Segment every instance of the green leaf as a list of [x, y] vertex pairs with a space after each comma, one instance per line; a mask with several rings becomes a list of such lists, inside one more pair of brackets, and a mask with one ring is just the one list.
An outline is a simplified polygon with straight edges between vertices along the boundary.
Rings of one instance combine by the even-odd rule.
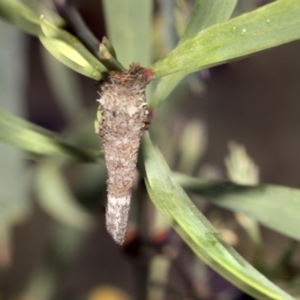
[[99, 81], [102, 77], [101, 73], [106, 71], [106, 69], [86, 48], [76, 37], [64, 30], [59, 28], [48, 22], [42, 17], [41, 19], [31, 10], [27, 6], [16, 0], [0, 0], [0, 17], [27, 32], [34, 35], [39, 36], [40, 39], [45, 48], [58, 60], [77, 72]]
[[109, 40], [111, 41], [116, 51], [118, 59], [126, 68], [133, 62], [138, 62], [145, 67], [151, 63], [151, 55], [150, 51], [151, 45], [151, 35], [152, 13], [152, 0], [106, 0], [103, 1], [105, 18], [107, 27]]
[[[31, 210], [31, 198], [29, 194], [28, 184], [31, 179], [26, 168], [22, 151], [10, 145], [0, 142], [0, 221], [0, 249], [3, 245], [3, 240], [9, 237], [9, 233], [12, 225], [26, 218]], [[3, 47], [0, 47], [0, 63], [2, 71], [0, 74], [0, 105], [3, 106], [19, 115], [23, 115], [25, 110], [23, 98], [25, 90], [27, 75], [26, 64], [26, 47], [23, 37], [18, 29], [3, 23], [0, 27], [0, 37]], [[0, 135], [4, 129], [0, 125]], [[4, 244], [9, 242], [5, 240]], [[2, 262], [0, 258], [0, 266]]]
[[49, 160], [42, 163], [39, 167], [36, 174], [35, 187], [38, 197], [39, 202], [45, 211], [49, 213], [54, 218], [66, 226], [79, 230], [89, 231], [95, 224], [95, 221], [92, 215], [88, 213], [77, 203], [60, 171], [59, 164]]
[[218, 23], [221, 23], [229, 19], [236, 5], [237, 0], [219, 0], [211, 1], [201, 0], [197, 0], [193, 9], [193, 12], [189, 23], [183, 35], [180, 40], [180, 45], [187, 40], [193, 38], [199, 31], [210, 27]]
[[31, 34], [36, 35], [40, 35], [41, 31], [39, 23], [39, 18], [35, 13], [22, 3], [17, 0], [0, 0], [0, 17], [6, 21]]
[[66, 65], [70, 68], [84, 75], [92, 78], [99, 81], [102, 77], [101, 73], [106, 71], [106, 69], [85, 47], [78, 39], [66, 31], [59, 28], [50, 23], [43, 18], [42, 18], [40, 22], [41, 28], [43, 34], [39, 36], [40, 40], [46, 49], [58, 60]]
[[190, 73], [219, 64], [260, 51], [299, 39], [300, 37], [300, 0], [279, 0], [277, 1], [224, 23], [215, 25], [201, 32], [195, 37], [184, 42], [168, 54], [166, 58], [157, 62], [152, 67], [154, 74], [154, 78], [157, 78], [178, 72]]
[[238, 287], [258, 299], [280, 299], [285, 300], [294, 298], [272, 283], [255, 269], [246, 261], [231, 247], [222, 241], [219, 234], [194, 205], [174, 178], [164, 159], [158, 150], [154, 148], [149, 137], [147, 135], [143, 140], [143, 152], [145, 160], [146, 184], [150, 197], [159, 211], [167, 216], [171, 216], [177, 224], [175, 228], [181, 236], [198, 256], [211, 267]]
[[28, 151], [38, 154], [54, 156], [67, 157], [84, 161], [95, 161], [101, 157], [100, 153], [95, 151], [87, 150], [79, 148], [70, 144], [52, 132], [35, 125], [13, 115], [1, 108], [0, 109], [0, 141], [2, 141]]
[[76, 119], [78, 118], [78, 114], [83, 111], [83, 104], [80, 86], [75, 73], [57, 60], [44, 48], [42, 52], [43, 61], [45, 65], [45, 71], [52, 89], [52, 91], [58, 100], [59, 103], [62, 110], [69, 121], [70, 124], [74, 124]]
[[[180, 40], [179, 44], [181, 44], [187, 40], [192, 38], [201, 30], [203, 30], [217, 23], [221, 23], [229, 19], [236, 5], [237, 0], [217, 0], [213, 1], [201, 0], [197, 0], [195, 4], [191, 18], [187, 27], [183, 35]], [[154, 107], [160, 102], [166, 99], [172, 91], [178, 84], [186, 75], [186, 73], [182, 72], [180, 73], [174, 74], [167, 77], [163, 78], [157, 88], [151, 103]]]
[[300, 209], [300, 190], [293, 188], [271, 185], [245, 186], [236, 184], [229, 182], [218, 182], [206, 181], [183, 175], [177, 175], [176, 179], [186, 191], [202, 196], [207, 200], [217, 205], [233, 211], [241, 212], [255, 219], [266, 226], [292, 238], [296, 239], [300, 241], [300, 233], [299, 229], [300, 225], [299, 213]]

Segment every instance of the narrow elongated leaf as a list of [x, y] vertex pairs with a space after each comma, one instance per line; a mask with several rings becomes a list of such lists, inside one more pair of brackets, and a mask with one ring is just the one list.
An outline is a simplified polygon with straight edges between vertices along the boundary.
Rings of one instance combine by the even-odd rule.
[[63, 224], [78, 230], [85, 230], [89, 231], [95, 223], [94, 217], [82, 209], [83, 208], [78, 205], [67, 184], [60, 171], [59, 166], [51, 161], [45, 161], [38, 169], [36, 176], [36, 180], [35, 185], [38, 196], [39, 203], [50, 215]]
[[39, 19], [37, 15], [24, 4], [17, 0], [0, 0], [0, 17], [6, 21], [31, 34], [35, 35], [39, 35], [41, 31], [39, 24]]
[[151, 61], [150, 45], [151, 41], [151, 28], [152, 6], [153, 1], [149, 0], [105, 0], [103, 2], [105, 13], [105, 17], [108, 33], [109, 40], [112, 42], [116, 51], [118, 59], [126, 68], [133, 62], [138, 62], [145, 66], [149, 65]]
[[106, 69], [85, 47], [78, 39], [66, 31], [58, 28], [44, 19], [41, 19], [40, 26], [41, 24], [42, 32], [43, 34], [39, 36], [40, 39], [45, 48], [58, 60], [74, 70], [84, 75], [92, 78], [99, 81], [102, 77], [101, 73], [106, 71]]
[[199, 31], [210, 27], [216, 24], [221, 23], [229, 19], [236, 5], [237, 0], [218, 0], [212, 1], [200, 0], [196, 0], [192, 15], [189, 23], [183, 35], [180, 40], [180, 45], [187, 40], [193, 38]]
[[[31, 203], [27, 186], [30, 177], [26, 168], [21, 150], [6, 144], [0, 142], [0, 225], [0, 248], [9, 241], [3, 241], [2, 238], [6, 239], [9, 237], [8, 233], [10, 232], [12, 224], [28, 216], [31, 208]], [[18, 29], [1, 22], [0, 29], [0, 39], [4, 46], [0, 47], [0, 67], [2, 71], [0, 73], [0, 105], [10, 110], [19, 115], [24, 115], [23, 97], [25, 89], [26, 79], [26, 47], [22, 35]], [[0, 266], [2, 262], [3, 254], [0, 254]], [[0, 135], [2, 131], [2, 126], [0, 126]]]
[[242, 212], [260, 222], [266, 226], [292, 238], [296, 239], [300, 241], [300, 220], [299, 216], [300, 206], [300, 190], [293, 188], [271, 185], [245, 186], [236, 184], [229, 182], [212, 182], [205, 181], [184, 175], [177, 175], [176, 178], [183, 188], [187, 191], [202, 196], [207, 200], [217, 205], [233, 211]]
[[[230, 17], [236, 5], [237, 0], [217, 0], [213, 1], [201, 0], [197, 0], [193, 9], [193, 12], [189, 23], [183, 35], [180, 40], [179, 44], [181, 44], [187, 40], [193, 38], [201, 30], [203, 30], [215, 24], [227, 21]], [[163, 78], [158, 86], [156, 91], [152, 100], [152, 105], [155, 106], [161, 101], [165, 100], [167, 97], [182, 79], [185, 77], [186, 73], [184, 72], [180, 72]]]
[[66, 31], [59, 28], [48, 22], [43, 18], [40, 20], [36, 14], [26, 6], [17, 0], [0, 0], [0, 17], [27, 32], [34, 35], [39, 36], [40, 39], [45, 48], [58, 60], [77, 72], [99, 81], [102, 78], [101, 73], [106, 71], [106, 69], [86, 48], [77, 38]]
[[280, 299], [285, 300], [294, 298], [272, 283], [255, 269], [246, 261], [232, 248], [221, 240], [220, 235], [194, 205], [174, 178], [164, 159], [157, 149], [154, 148], [149, 137], [147, 135], [143, 140], [143, 152], [145, 160], [146, 184], [148, 192], [152, 200], [159, 211], [164, 214], [172, 217], [178, 223], [175, 228], [181, 236], [189, 245], [195, 253], [211, 267], [238, 287], [258, 299]]
[[52, 132], [35, 125], [13, 115], [1, 108], [0, 109], [0, 140], [7, 143], [28, 151], [38, 154], [46, 155], [67, 157], [79, 160], [88, 161], [95, 161], [101, 157], [100, 153], [95, 151], [78, 148], [70, 144]]
[[45, 70], [50, 84], [53, 92], [58, 100], [61, 108], [65, 115], [68, 119], [71, 124], [75, 121], [73, 120], [78, 117], [78, 113], [83, 110], [83, 106], [80, 87], [77, 80], [76, 74], [64, 65], [57, 60], [45, 49], [42, 53], [43, 55], [43, 61], [45, 65]]
[[260, 51], [299, 39], [300, 39], [300, 0], [279, 0], [277, 1], [224, 23], [215, 25], [201, 32], [195, 37], [184, 42], [168, 54], [166, 58], [155, 63], [151, 68], [153, 69], [155, 78], [165, 76], [173, 73], [180, 72], [190, 73], [202, 69], [219, 64]]

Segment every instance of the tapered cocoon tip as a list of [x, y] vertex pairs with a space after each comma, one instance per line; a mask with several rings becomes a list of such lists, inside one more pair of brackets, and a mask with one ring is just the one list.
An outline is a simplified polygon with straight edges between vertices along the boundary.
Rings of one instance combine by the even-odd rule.
[[127, 224], [130, 206], [130, 195], [122, 197], [115, 197], [108, 195], [107, 205], [106, 212], [106, 225], [108, 233], [111, 235], [115, 242], [121, 245], [124, 242], [127, 228]]

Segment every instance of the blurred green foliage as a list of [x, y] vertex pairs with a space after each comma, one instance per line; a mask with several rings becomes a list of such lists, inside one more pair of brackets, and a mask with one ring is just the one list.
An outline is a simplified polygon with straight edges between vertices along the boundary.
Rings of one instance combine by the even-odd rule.
[[[63, 28], [63, 20], [42, 1], [0, 0], [0, 16], [6, 21], [39, 38], [46, 49], [58, 60], [75, 71], [93, 79], [99, 81], [110, 68], [121, 69], [123, 64], [126, 68], [133, 61], [141, 62], [153, 75], [153, 79], [162, 78], [149, 102], [153, 108], [167, 99], [165, 106], [172, 107], [170, 94], [186, 74], [289, 42], [300, 38], [300, 4], [298, 0], [280, 0], [229, 20], [237, 4], [237, 0], [196, 0], [193, 9], [184, 1], [165, 1], [154, 17], [155, 28], [162, 24], [165, 36], [171, 36], [170, 40], [165, 40], [156, 32], [152, 34], [153, 1], [132, 0], [103, 0], [108, 37], [116, 50], [116, 57], [108, 39], [99, 43], [99, 53], [95, 53], [80, 39]], [[30, 187], [34, 192], [42, 208], [56, 220], [51, 245], [44, 261], [36, 268], [21, 294], [35, 296], [39, 299], [55, 299], [60, 271], [71, 262], [85, 243], [86, 235], [95, 229], [98, 198], [90, 195], [95, 191], [105, 191], [105, 174], [100, 151], [80, 146], [86, 137], [90, 138], [93, 128], [84, 126], [97, 114], [85, 109], [73, 74], [44, 54], [47, 75], [55, 93], [60, 100], [60, 107], [69, 123], [65, 131], [72, 141], [68, 141], [49, 131], [16, 116], [24, 117], [22, 97], [24, 93], [25, 59], [19, 32], [1, 23], [0, 32], [3, 43], [0, 54], [2, 68], [0, 84], [1, 109], [0, 114], [0, 140], [30, 153], [30, 158], [38, 162], [38, 167], [24, 167], [23, 152], [5, 144], [1, 144], [1, 169], [0, 201], [1, 215], [0, 246], [9, 254], [9, 234], [14, 223], [28, 215], [31, 206]], [[300, 208], [300, 190], [270, 185], [259, 185], [258, 168], [247, 155], [243, 148], [232, 146], [230, 155], [226, 161], [229, 176], [232, 182], [224, 183], [172, 172], [158, 149], [154, 147], [148, 132], [143, 139], [139, 170], [147, 188], [147, 195], [141, 180], [137, 190], [140, 207], [136, 207], [137, 215], [142, 212], [148, 194], [158, 210], [153, 213], [156, 224], [148, 224], [147, 231], [151, 232], [150, 241], [169, 231], [171, 225], [195, 253], [207, 264], [242, 290], [259, 299], [293, 299], [287, 284], [283, 284], [285, 291], [270, 281], [245, 260], [229, 245], [224, 242], [218, 232], [193, 203], [186, 192], [201, 196], [209, 202], [244, 215], [235, 215], [238, 221], [248, 233], [252, 243], [261, 247], [258, 222], [296, 240], [300, 239], [299, 232], [300, 220], [297, 214]], [[195, 121], [187, 125], [177, 144], [162, 131], [156, 132], [154, 123], [153, 136], [162, 141], [174, 153], [176, 147], [180, 149], [179, 170], [193, 174], [193, 169], [204, 153], [206, 142], [201, 123]], [[74, 192], [69, 186], [65, 176], [75, 161], [97, 163], [97, 167], [85, 165], [76, 173]], [[142, 267], [136, 266], [137, 271], [141, 276], [140, 288], [141, 300], [147, 296], [147, 277]], [[151, 46], [156, 42], [166, 47], [178, 45], [164, 57], [159, 57], [163, 51]], [[140, 215], [131, 219], [138, 231], [144, 232]], [[169, 265], [163, 261], [163, 270], [166, 275]], [[5, 264], [5, 260], [0, 254], [0, 266]], [[162, 59], [153, 63], [152, 56]], [[84, 201], [78, 201], [80, 192]], [[161, 212], [166, 218], [160, 218]]]

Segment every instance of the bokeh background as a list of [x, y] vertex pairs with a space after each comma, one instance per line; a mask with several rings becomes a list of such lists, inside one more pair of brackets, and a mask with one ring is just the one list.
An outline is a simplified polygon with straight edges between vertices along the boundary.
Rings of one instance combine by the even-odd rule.
[[[0, 299], [147, 299], [184, 299], [247, 299], [226, 281], [201, 263], [166, 224], [152, 235], [151, 224], [155, 213], [151, 203], [145, 196], [143, 184], [138, 179], [127, 240], [124, 246], [120, 247], [114, 244], [104, 228], [105, 194], [105, 172], [103, 164], [86, 164], [34, 156], [0, 142]], [[188, 76], [176, 89], [165, 103], [154, 112], [153, 127], [154, 140], [164, 154], [172, 169], [206, 177], [227, 180], [226, 169], [224, 161], [229, 152], [228, 143], [232, 141], [245, 146], [250, 157], [254, 160], [260, 171], [260, 182], [283, 185], [300, 188], [300, 41], [292, 43], [259, 53], [237, 61]], [[57, 63], [45, 51], [37, 38], [28, 35], [0, 20], [0, 106], [38, 125], [58, 133], [75, 143], [96, 149], [100, 147], [99, 139], [94, 133], [93, 123], [97, 108], [97, 84], [90, 79], [74, 73]], [[288, 281], [297, 272], [300, 262], [296, 243], [273, 231], [261, 227], [263, 264], [273, 267], [290, 250], [293, 254], [286, 266], [284, 274], [278, 274], [278, 280]], [[233, 245], [248, 261], [253, 261], [254, 249], [245, 231], [230, 212], [212, 206], [198, 199], [202, 210], [223, 234], [225, 240]], [[106, 34], [103, 11], [100, 0], [86, 0], [75, 3], [87, 25], [99, 39]], [[159, 57], [168, 51], [168, 45], [163, 46], [164, 28], [162, 3], [155, 2], [153, 57]], [[189, 167], [184, 163], [184, 153], [189, 151], [191, 140], [182, 140], [187, 128], [195, 134], [190, 137], [197, 141], [198, 156]], [[266, 3], [264, 1], [240, 1], [236, 14]], [[177, 1], [176, 6], [179, 16], [181, 7], [187, 8], [187, 14], [192, 6], [192, 1]], [[56, 88], [62, 81], [68, 89]], [[142, 197], [144, 205], [141, 209], [139, 202]], [[142, 228], [136, 226], [138, 218]], [[63, 192], [66, 198], [60, 201]], [[32, 1], [31, 5], [36, 5], [38, 1]]]

